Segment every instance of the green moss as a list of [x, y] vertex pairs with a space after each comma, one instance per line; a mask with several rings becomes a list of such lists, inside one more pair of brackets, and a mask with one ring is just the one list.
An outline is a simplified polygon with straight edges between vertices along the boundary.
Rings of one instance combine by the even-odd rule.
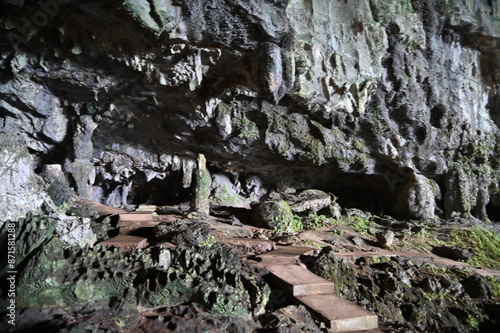
[[247, 118], [246, 114], [242, 112], [236, 112], [235, 117], [233, 122], [236, 126], [239, 131], [238, 137], [243, 139], [254, 140], [258, 139], [260, 137], [259, 130], [256, 124]]
[[469, 227], [471, 228], [455, 229], [451, 230], [448, 236], [448, 245], [464, 247], [467, 246], [474, 250], [475, 256], [466, 262], [472, 265], [479, 267], [485, 267], [495, 269], [500, 269], [500, 235], [496, 232], [487, 228], [481, 227]]
[[355, 232], [365, 235], [371, 235], [372, 233], [373, 228], [377, 226], [377, 225], [374, 221], [369, 218], [362, 217], [358, 216], [347, 216], [349, 217], [344, 217], [346, 224], [350, 226]]
[[238, 201], [238, 197], [234, 195], [233, 196], [225, 184], [220, 184], [216, 187], [215, 191], [215, 195], [214, 193], [213, 199], [218, 202], [230, 203], [234, 203]]
[[499, 299], [500, 297], [500, 277], [492, 276], [488, 276], [484, 278], [490, 283], [490, 284], [492, 288], [492, 292], [493, 298]]
[[314, 241], [308, 240], [303, 242], [302, 241], [302, 245], [309, 246], [313, 247], [317, 249], [322, 249], [323, 247], [322, 245]]
[[355, 300], [355, 295], [358, 284], [355, 271], [350, 261], [346, 259], [338, 259], [333, 257], [325, 257], [317, 263], [317, 274], [326, 279], [334, 283], [335, 293], [344, 298], [351, 300]]
[[303, 230], [303, 225], [301, 217], [291, 213], [291, 208], [287, 202], [283, 201], [282, 208], [282, 212], [275, 217], [276, 221], [276, 228], [274, 229], [275, 233], [280, 234], [287, 232], [298, 232]]
[[398, 247], [405, 249], [413, 249], [424, 252], [430, 252], [432, 249], [432, 244], [440, 241], [433, 236], [428, 228], [423, 228], [417, 232], [413, 232], [410, 230], [402, 230], [402, 238], [401, 236], [398, 243]]
[[309, 214], [309, 216], [308, 217], [304, 219], [304, 229], [313, 230], [319, 229], [325, 227], [329, 227], [333, 226], [342, 225], [343, 221], [323, 215], [319, 215], [316, 213], [312, 213], [314, 214]]
[[198, 246], [205, 247], [209, 247], [209, 248], [213, 246], [213, 245], [217, 243], [217, 241], [214, 235], [210, 235]]
[[482, 322], [481, 318], [477, 317], [479, 316], [473, 315], [472, 314], [468, 316], [467, 321], [467, 326], [473, 331], [478, 331], [479, 329], [480, 322]]

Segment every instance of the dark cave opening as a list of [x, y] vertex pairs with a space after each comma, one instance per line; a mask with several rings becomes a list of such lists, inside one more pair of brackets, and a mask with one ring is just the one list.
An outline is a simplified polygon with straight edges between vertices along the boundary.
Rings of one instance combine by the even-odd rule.
[[174, 205], [190, 201], [192, 191], [191, 187], [184, 188], [182, 184], [182, 175], [181, 171], [170, 171], [164, 179], [154, 178], [149, 181], [144, 173], [138, 173], [131, 177], [129, 180], [132, 184], [129, 194], [127, 198], [127, 203], [135, 205], [146, 204], [159, 206], [166, 205]]
[[331, 193], [338, 197], [338, 203], [345, 208], [355, 208], [370, 212], [376, 215], [393, 215], [393, 206], [395, 194], [395, 189], [391, 189], [391, 183], [389, 179], [383, 175], [351, 174], [348, 173], [334, 179]]
[[500, 222], [500, 203], [493, 200], [489, 200], [491, 201], [486, 205], [486, 211], [488, 218], [492, 221], [496, 222]]

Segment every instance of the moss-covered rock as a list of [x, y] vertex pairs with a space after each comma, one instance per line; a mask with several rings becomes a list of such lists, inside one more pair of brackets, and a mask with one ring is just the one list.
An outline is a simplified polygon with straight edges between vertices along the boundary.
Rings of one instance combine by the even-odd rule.
[[[241, 260], [233, 253], [216, 243], [209, 247], [196, 247], [181, 249], [154, 248], [125, 254], [120, 252], [118, 248], [106, 248], [99, 246], [81, 249], [77, 247], [64, 246], [57, 238], [53, 238], [44, 246], [31, 255], [19, 271], [17, 302], [18, 309], [52, 307], [59, 308], [70, 313], [83, 311], [90, 314], [103, 310], [109, 310], [119, 324], [123, 325], [120, 311], [152, 311], [169, 307], [176, 307], [186, 303], [195, 304], [199, 310], [198, 318], [226, 318], [229, 323], [241, 319], [251, 321], [263, 312], [265, 305], [269, 298], [270, 289], [258, 275], [242, 266]], [[139, 319], [137, 315], [127, 318], [127, 325], [136, 325]]]
[[333, 251], [323, 250], [313, 267], [316, 273], [335, 283], [336, 291], [343, 297], [356, 302], [379, 316], [383, 326], [390, 330], [413, 330], [417, 332], [472, 332], [481, 327], [487, 328], [497, 324], [495, 300], [492, 296], [492, 287], [489, 281], [467, 269], [451, 267], [445, 268], [437, 267], [428, 260], [418, 260], [402, 257], [368, 257], [351, 260], [335, 259]]
[[290, 206], [285, 200], [270, 200], [254, 204], [252, 208], [255, 221], [260, 226], [273, 229], [278, 233], [289, 232], [297, 232], [302, 230], [302, 222], [300, 218], [294, 215]]

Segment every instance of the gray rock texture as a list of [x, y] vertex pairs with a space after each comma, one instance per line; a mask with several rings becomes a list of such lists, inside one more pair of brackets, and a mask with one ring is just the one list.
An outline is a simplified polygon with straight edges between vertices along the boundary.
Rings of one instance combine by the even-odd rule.
[[0, 224], [8, 220], [15, 221], [26, 216], [30, 212], [40, 211], [44, 204], [52, 201], [44, 191], [42, 178], [37, 175], [34, 171], [35, 165], [34, 161], [23, 141], [15, 135], [10, 135], [0, 132]]
[[[111, 205], [147, 203], [165, 205], [191, 201], [192, 177], [198, 154], [205, 154], [210, 174], [227, 177], [233, 185], [231, 197], [218, 196], [218, 203], [248, 207], [250, 200], [261, 200], [268, 190], [290, 187], [301, 189], [315, 188], [335, 194], [340, 205], [403, 218], [457, 217], [500, 220], [499, 189], [499, 132], [500, 28], [498, 1], [396, 0], [310, 1], [230, 0], [130, 1], [57, 1], [50, 7], [33, 2], [3, 1], [0, 17], [0, 130], [10, 136], [17, 135], [34, 160], [32, 169], [41, 170], [45, 164], [62, 164], [67, 181], [78, 195]], [[31, 200], [28, 210], [38, 205], [36, 200]], [[21, 207], [11, 217], [23, 216]], [[250, 179], [259, 179], [258, 184], [250, 185]]]

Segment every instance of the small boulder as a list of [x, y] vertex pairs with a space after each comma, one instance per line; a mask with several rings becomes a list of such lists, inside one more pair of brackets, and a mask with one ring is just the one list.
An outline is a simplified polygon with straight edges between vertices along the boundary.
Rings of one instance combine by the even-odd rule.
[[381, 247], [386, 248], [390, 248], [392, 245], [393, 244], [395, 235], [393, 231], [389, 230], [387, 230], [383, 232], [376, 233], [376, 237], [377, 241]]
[[357, 246], [365, 246], [366, 244], [362, 237], [357, 236], [354, 236], [350, 238], [351, 242]]
[[293, 232], [300, 231], [302, 228], [301, 221], [297, 220], [294, 216], [290, 206], [285, 200], [271, 200], [255, 204], [252, 205], [253, 215], [257, 226], [273, 229], [283, 232]]
[[439, 246], [433, 248], [432, 252], [437, 255], [446, 258], [454, 260], [467, 260], [471, 258], [475, 255], [475, 253], [472, 249], [456, 247], [446, 246]]
[[492, 292], [492, 288], [490, 284], [486, 282], [484, 278], [476, 274], [468, 277], [460, 281], [465, 291], [471, 298], [476, 299], [486, 300], [491, 299]]
[[320, 190], [310, 189], [302, 192], [298, 195], [292, 197], [290, 194], [288, 199], [290, 203], [291, 208], [294, 213], [298, 213], [307, 212], [312, 213], [317, 212], [322, 209], [330, 206], [332, 202], [331, 196], [325, 192]]
[[62, 170], [62, 166], [59, 164], [52, 164], [48, 165], [45, 165], [43, 171], [41, 175], [48, 185], [47, 192], [57, 206], [61, 206], [70, 199], [71, 195], [70, 186]]

